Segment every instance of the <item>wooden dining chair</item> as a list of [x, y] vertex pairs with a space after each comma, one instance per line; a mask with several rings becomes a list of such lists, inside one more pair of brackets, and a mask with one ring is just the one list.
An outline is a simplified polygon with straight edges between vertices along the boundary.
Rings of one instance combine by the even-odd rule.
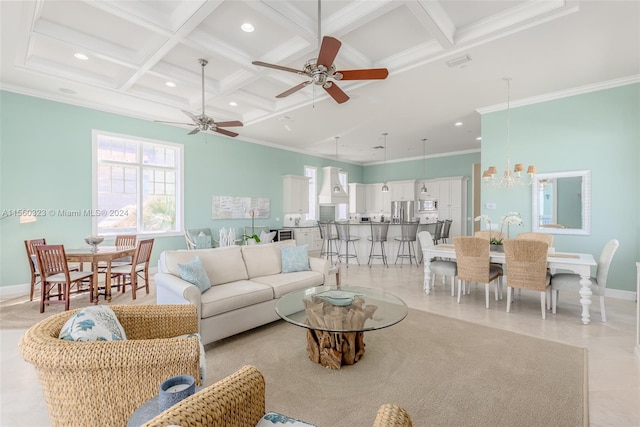
[[40, 271], [38, 264], [36, 251], [35, 247], [46, 244], [46, 240], [43, 238], [41, 239], [33, 239], [24, 241], [26, 250], [28, 257], [29, 265], [31, 274], [30, 295], [30, 301], [33, 301], [36, 286], [40, 284], [41, 280], [41, 276]]
[[[458, 295], [457, 302], [460, 303], [461, 295], [470, 293], [469, 282], [481, 283], [485, 285], [485, 292], [486, 308], [489, 308], [490, 284], [495, 281], [495, 296], [496, 302], [502, 294], [502, 284], [501, 282], [503, 271], [500, 266], [490, 263], [490, 247], [488, 239], [478, 237], [462, 236], [457, 236], [453, 238], [456, 255], [457, 274], [458, 282]], [[463, 289], [463, 281], [467, 288]]]
[[[67, 261], [65, 251], [63, 245], [36, 245], [36, 250], [37, 258], [41, 276], [41, 288], [40, 311], [43, 314], [46, 305], [60, 303], [65, 305], [65, 311], [69, 310], [71, 289], [72, 285], [80, 286], [83, 280], [89, 280], [90, 301], [93, 294], [93, 272], [70, 271]], [[56, 286], [58, 290], [57, 300], [51, 300], [51, 292], [52, 286]]]
[[510, 312], [512, 297], [512, 288], [526, 289], [540, 292], [542, 320], [546, 319], [546, 304], [550, 294], [550, 275], [547, 269], [547, 262], [548, 246], [547, 242], [539, 240], [517, 239], [510, 239], [504, 241], [507, 283], [507, 304], [506, 311]]
[[[136, 300], [136, 291], [144, 287], [149, 295], [149, 275], [148, 271], [151, 252], [153, 247], [154, 239], [146, 239], [138, 242], [132, 263], [129, 265], [116, 266], [111, 268], [111, 279], [116, 278], [119, 286], [122, 278], [122, 293], [126, 293], [126, 285], [130, 284], [132, 288], [132, 299]], [[142, 285], [137, 284], [139, 278], [144, 280]]]

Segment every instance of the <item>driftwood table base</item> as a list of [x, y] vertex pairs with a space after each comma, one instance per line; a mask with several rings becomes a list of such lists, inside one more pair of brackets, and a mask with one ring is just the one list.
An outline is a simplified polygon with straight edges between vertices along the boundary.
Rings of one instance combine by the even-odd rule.
[[[357, 330], [362, 330], [366, 319], [372, 318], [378, 306], [372, 305], [364, 306], [364, 300], [358, 297], [348, 306], [335, 306], [319, 298], [313, 298], [305, 301], [305, 309], [307, 317], [307, 322], [310, 327], [307, 331], [307, 351], [310, 359], [314, 362], [333, 369], [339, 369], [343, 365], [352, 365], [361, 359], [365, 351], [364, 333]], [[358, 332], [333, 332], [347, 329]], [[330, 329], [328, 331], [314, 328]]]
[[365, 351], [365, 344], [363, 340], [364, 332], [350, 332], [338, 333], [307, 329], [307, 351], [310, 359], [314, 362], [333, 369], [339, 369], [343, 365], [352, 365], [361, 359]]

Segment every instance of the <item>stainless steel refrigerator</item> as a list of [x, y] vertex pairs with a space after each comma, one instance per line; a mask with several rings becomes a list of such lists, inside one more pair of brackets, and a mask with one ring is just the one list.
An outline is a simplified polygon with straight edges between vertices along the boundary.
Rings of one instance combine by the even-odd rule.
[[391, 210], [392, 222], [396, 223], [403, 222], [407, 222], [412, 220], [416, 216], [415, 209], [415, 201], [391, 201]]

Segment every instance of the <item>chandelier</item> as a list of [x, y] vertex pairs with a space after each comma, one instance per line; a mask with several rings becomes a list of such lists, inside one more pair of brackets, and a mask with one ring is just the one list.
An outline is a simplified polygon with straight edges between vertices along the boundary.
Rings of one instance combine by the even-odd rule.
[[533, 181], [532, 177], [537, 171], [535, 165], [529, 165], [526, 172], [527, 176], [523, 176], [524, 166], [522, 163], [516, 163], [512, 171], [510, 161], [510, 82], [511, 78], [506, 77], [502, 79], [507, 82], [507, 135], [506, 152], [507, 156], [506, 163], [506, 168], [501, 177], [497, 178], [497, 167], [491, 166], [483, 172], [482, 177], [485, 184], [489, 184], [496, 188], [511, 188], [518, 185], [531, 185]]

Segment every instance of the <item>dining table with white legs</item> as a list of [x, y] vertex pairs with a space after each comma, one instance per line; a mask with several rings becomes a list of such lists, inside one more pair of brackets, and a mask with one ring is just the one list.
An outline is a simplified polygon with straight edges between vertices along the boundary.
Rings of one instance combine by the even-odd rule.
[[[553, 252], [548, 255], [547, 259], [548, 267], [552, 270], [568, 270], [581, 276], [580, 282], [579, 299], [582, 309], [581, 317], [582, 323], [586, 325], [590, 323], [590, 315], [589, 311], [592, 293], [591, 288], [591, 268], [597, 265], [593, 255], [585, 253]], [[424, 278], [423, 289], [426, 294], [431, 294], [431, 274], [430, 263], [432, 258], [437, 257], [454, 260], [456, 257], [454, 244], [440, 244], [423, 249], [424, 269]], [[490, 251], [490, 262], [494, 263], [505, 264], [506, 260], [504, 252], [494, 251]], [[505, 275], [507, 284], [509, 278]]]

